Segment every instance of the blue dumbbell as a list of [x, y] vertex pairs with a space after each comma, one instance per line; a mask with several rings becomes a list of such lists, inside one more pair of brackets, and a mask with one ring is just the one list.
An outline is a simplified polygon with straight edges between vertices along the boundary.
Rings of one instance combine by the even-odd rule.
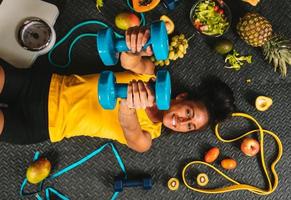
[[[116, 65], [119, 59], [119, 52], [129, 51], [124, 38], [118, 38], [120, 39], [115, 38], [112, 28], [108, 28], [98, 32], [97, 37], [97, 50], [101, 59], [104, 64], [108, 66], [112, 65]], [[159, 22], [152, 23], [150, 29], [150, 38], [143, 48], [145, 48], [150, 45], [151, 45], [156, 60], [164, 60], [168, 58], [169, 51], [169, 47], [167, 31], [165, 25], [164, 21], [157, 21]]]
[[[103, 71], [100, 75], [98, 82], [98, 97], [100, 105], [105, 109], [114, 109], [118, 97], [121, 98], [127, 98], [127, 92], [128, 84], [124, 84], [116, 83], [116, 79], [112, 71]], [[171, 86], [170, 73], [166, 70], [159, 70], [157, 73], [155, 82], [151, 83], [151, 86], [155, 93], [155, 99], [158, 109], [163, 110], [168, 110], [170, 106], [171, 96]]]
[[129, 180], [124, 178], [116, 177], [115, 176], [114, 185], [114, 191], [117, 192], [122, 192], [124, 187], [143, 187], [143, 189], [148, 190], [150, 190], [152, 188], [153, 182], [152, 184], [152, 179], [151, 177], [135, 180]]

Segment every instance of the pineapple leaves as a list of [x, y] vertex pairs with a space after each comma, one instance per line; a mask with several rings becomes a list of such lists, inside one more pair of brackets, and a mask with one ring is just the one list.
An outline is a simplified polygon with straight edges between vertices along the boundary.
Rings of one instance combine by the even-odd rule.
[[287, 75], [287, 71], [288, 65], [291, 65], [291, 40], [286, 39], [283, 37], [279, 35], [275, 35], [274, 37], [263, 46], [263, 53], [265, 57], [265, 59], [269, 61], [268, 62], [273, 64], [274, 68], [274, 71], [277, 71], [278, 67], [282, 77], [285, 78]]

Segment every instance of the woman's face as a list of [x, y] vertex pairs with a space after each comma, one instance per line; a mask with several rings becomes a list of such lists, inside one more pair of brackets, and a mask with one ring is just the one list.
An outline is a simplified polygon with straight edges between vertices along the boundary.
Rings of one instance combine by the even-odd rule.
[[172, 100], [170, 109], [164, 112], [163, 119], [163, 124], [168, 128], [178, 132], [185, 132], [198, 130], [202, 129], [208, 124], [209, 120], [208, 112], [205, 106], [202, 102], [190, 100], [186, 100], [184, 97], [188, 95], [183, 94], [181, 95], [185, 95], [181, 97], [177, 96], [176, 100]]

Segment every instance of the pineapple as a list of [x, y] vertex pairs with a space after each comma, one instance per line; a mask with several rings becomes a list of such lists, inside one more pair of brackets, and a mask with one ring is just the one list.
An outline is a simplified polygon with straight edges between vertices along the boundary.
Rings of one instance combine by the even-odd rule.
[[273, 62], [274, 69], [276, 72], [279, 67], [282, 77], [286, 77], [287, 73], [287, 65], [291, 65], [291, 41], [283, 38], [282, 36], [273, 33], [272, 26], [270, 22], [265, 18], [257, 13], [246, 13], [244, 17], [240, 19], [239, 23], [237, 25], [237, 29], [238, 33], [243, 40], [248, 44], [254, 47], [262, 47], [265, 58], [269, 63]]

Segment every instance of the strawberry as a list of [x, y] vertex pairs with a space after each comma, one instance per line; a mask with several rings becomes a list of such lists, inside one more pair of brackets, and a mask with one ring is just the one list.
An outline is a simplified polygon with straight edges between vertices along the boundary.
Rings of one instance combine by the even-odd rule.
[[224, 15], [224, 10], [223, 9], [219, 9], [218, 12], [218, 13], [222, 15], [223, 13]]
[[214, 6], [214, 11], [217, 12], [219, 10], [219, 6]]

